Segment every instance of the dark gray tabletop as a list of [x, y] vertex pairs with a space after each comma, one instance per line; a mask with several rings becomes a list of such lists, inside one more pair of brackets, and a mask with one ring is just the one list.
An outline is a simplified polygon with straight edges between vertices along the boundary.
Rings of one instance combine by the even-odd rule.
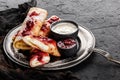
[[[37, 0], [38, 3], [37, 6], [46, 9], [48, 12], [48, 17], [55, 15], [59, 16], [61, 18], [66, 19], [70, 19], [75, 21], [80, 25], [82, 25], [86, 27], [92, 31], [96, 39], [96, 48], [99, 48], [104, 50], [110, 52], [113, 57], [119, 60], [120, 60], [120, 0]], [[66, 71], [70, 70], [71, 71], [81, 79], [79, 80], [120, 80], [120, 65], [118, 65], [108, 61], [100, 55], [96, 53], [93, 53], [87, 60], [80, 64], [76, 66], [69, 69], [64, 70], [62, 71]], [[17, 7], [17, 4], [24, 3], [22, 2], [26, 0], [0, 0], [0, 10], [3, 10], [15, 7]]]

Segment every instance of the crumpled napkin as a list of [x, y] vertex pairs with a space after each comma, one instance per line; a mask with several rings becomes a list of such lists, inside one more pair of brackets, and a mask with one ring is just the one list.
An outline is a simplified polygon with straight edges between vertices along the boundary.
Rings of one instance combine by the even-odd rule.
[[14, 8], [2, 11], [0, 11], [0, 36], [4, 35], [12, 28], [23, 22], [24, 19], [27, 14], [28, 11], [30, 7], [32, 7], [36, 6], [37, 3], [36, 0], [31, 0], [31, 2], [27, 2], [23, 4], [17, 5], [20, 7], [18, 8]]

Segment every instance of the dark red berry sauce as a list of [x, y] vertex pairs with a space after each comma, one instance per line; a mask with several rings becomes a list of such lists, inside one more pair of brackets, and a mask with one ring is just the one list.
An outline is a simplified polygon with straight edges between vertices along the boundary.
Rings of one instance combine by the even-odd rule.
[[30, 32], [34, 26], [34, 22], [33, 21], [29, 21], [29, 19], [26, 23], [26, 25], [25, 30], [22, 32], [22, 36], [25, 36], [30, 34]]
[[47, 37], [39, 36], [33, 36], [33, 37], [42, 42], [46, 44], [47, 46], [47, 44], [51, 44], [55, 45], [56, 43], [57, 42], [52, 39]]
[[45, 52], [39, 51], [41, 50], [34, 49], [32, 52], [33, 55], [30, 57], [34, 59], [34, 58], [38, 58], [36, 59], [42, 63], [44, 63], [43, 59], [42, 61], [43, 57], [48, 56], [49, 56], [49, 54]]
[[72, 47], [76, 46], [76, 41], [74, 39], [68, 38], [69, 39], [65, 39], [58, 42], [57, 44], [60, 48], [67, 49], [74, 48]]
[[39, 14], [34, 11], [29, 15], [30, 17], [34, 16], [38, 16]]
[[45, 32], [49, 30], [50, 28], [50, 23], [47, 22], [43, 24], [41, 28], [42, 31]]
[[54, 22], [59, 21], [61, 19], [59, 17], [55, 16], [53, 17], [52, 17], [48, 20], [46, 21], [49, 22], [51, 24]]

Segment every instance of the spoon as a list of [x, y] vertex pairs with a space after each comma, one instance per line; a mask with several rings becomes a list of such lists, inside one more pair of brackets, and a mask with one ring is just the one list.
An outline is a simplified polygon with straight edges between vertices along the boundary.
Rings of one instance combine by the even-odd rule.
[[101, 49], [94, 48], [93, 51], [94, 52], [98, 53], [104, 57], [108, 60], [115, 63], [120, 64], [120, 61], [117, 60], [113, 58], [110, 54], [109, 52], [108, 54], [108, 52]]

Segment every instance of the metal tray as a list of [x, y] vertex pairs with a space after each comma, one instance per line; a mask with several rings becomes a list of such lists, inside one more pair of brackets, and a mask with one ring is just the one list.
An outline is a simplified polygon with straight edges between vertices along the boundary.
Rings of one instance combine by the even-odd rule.
[[[51, 62], [40, 67], [35, 68], [35, 69], [42, 70], [57, 70], [69, 68], [74, 66], [82, 62], [90, 56], [93, 51], [93, 50], [95, 46], [95, 38], [92, 32], [88, 29], [84, 27], [80, 26], [79, 27], [78, 39], [78, 43], [79, 45], [77, 55], [74, 57], [67, 58], [63, 59], [53, 62]], [[30, 67], [28, 62], [25, 58], [21, 53], [18, 53], [16, 49], [12, 47], [12, 40], [14, 36], [20, 28], [21, 27], [20, 25], [16, 27], [9, 31], [4, 40], [3, 47], [5, 52], [9, 59], [10, 59], [14, 62], [22, 66], [30, 68], [28, 67]]]

